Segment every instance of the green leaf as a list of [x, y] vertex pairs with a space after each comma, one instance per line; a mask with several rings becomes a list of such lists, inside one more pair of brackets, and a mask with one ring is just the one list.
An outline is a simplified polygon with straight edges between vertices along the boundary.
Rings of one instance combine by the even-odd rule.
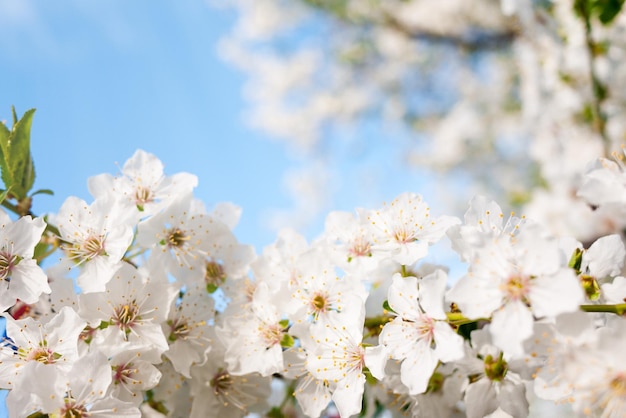
[[593, 5], [594, 12], [598, 15], [598, 17], [602, 24], [609, 25], [614, 19], [621, 10], [625, 0], [594, 0]]
[[457, 332], [460, 335], [466, 340], [470, 341], [471, 337], [471, 332], [477, 329], [478, 329], [478, 322], [473, 322], [465, 324], [459, 326]]
[[282, 348], [289, 348], [294, 346], [295, 342], [294, 338], [291, 335], [284, 333], [280, 343]]
[[211, 294], [218, 290], [218, 286], [212, 283], [208, 283], [206, 287], [207, 292], [210, 294]]
[[8, 151], [11, 132], [4, 123], [0, 123], [0, 163], [1, 177], [6, 189], [10, 189], [13, 183], [12, 178], [11, 171], [7, 160], [8, 158]]
[[38, 190], [34, 192], [30, 195], [31, 197], [36, 195], [39, 194], [54, 195], [54, 192], [50, 189], [38, 189]]
[[283, 329], [287, 329], [289, 326], [289, 319], [284, 319], [280, 321], [279, 320], [279, 324], [282, 328]]
[[388, 311], [392, 313], [396, 314], [396, 313], [390, 306], [387, 299], [383, 303], [383, 308]]
[[5, 200], [10, 191], [10, 189], [8, 189], [1, 192], [0, 193], [0, 204]]
[[30, 140], [32, 121], [36, 109], [29, 109], [22, 117], [13, 128], [9, 145], [10, 167], [13, 173], [14, 180], [18, 188], [15, 192], [16, 198], [19, 200], [26, 196], [34, 184], [35, 178], [35, 172], [30, 147]]
[[33, 116], [36, 109], [29, 109], [18, 121], [14, 106], [12, 112], [14, 121], [14, 125], [10, 131], [4, 125], [0, 130], [0, 161], [1, 177], [7, 189], [11, 188], [11, 195], [18, 201], [26, 197], [34, 183], [35, 177], [35, 173], [34, 166], [30, 150], [30, 136]]
[[573, 253], [570, 259], [568, 264], [570, 268], [574, 269], [577, 275], [581, 273], [580, 267], [581, 269], [581, 267], [583, 251], [579, 248], [576, 248]]

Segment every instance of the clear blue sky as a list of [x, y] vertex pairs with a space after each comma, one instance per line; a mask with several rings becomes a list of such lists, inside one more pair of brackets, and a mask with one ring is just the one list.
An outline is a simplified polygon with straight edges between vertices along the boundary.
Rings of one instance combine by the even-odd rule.
[[[274, 241], [275, 232], [267, 228], [267, 213], [273, 209], [286, 209], [293, 205], [283, 187], [283, 173], [298, 167], [301, 161], [290, 158], [283, 146], [253, 131], [243, 123], [244, 101], [240, 96], [245, 78], [216, 55], [216, 41], [234, 25], [235, 17], [232, 11], [212, 8], [208, 2], [194, 0], [161, 1], [82, 0], [0, 0], [0, 118], [10, 121], [10, 105], [15, 105], [19, 114], [32, 107], [36, 108], [32, 134], [32, 145], [37, 174], [35, 188], [51, 188], [57, 193], [54, 197], [40, 196], [35, 202], [35, 213], [56, 212], [67, 196], [75, 195], [89, 201], [86, 178], [104, 172], [114, 173], [138, 148], [154, 153], [162, 160], [169, 174], [185, 171], [198, 175], [200, 182], [195, 194], [209, 206], [221, 201], [231, 201], [243, 207], [242, 219], [236, 231], [240, 241], [261, 247]], [[344, 149], [339, 151], [333, 161], [335, 173], [342, 181], [334, 181], [333, 209], [351, 210], [357, 206], [374, 207], [406, 190], [428, 195], [418, 174], [407, 172], [398, 162], [397, 147], [377, 145], [363, 148], [357, 157]], [[309, 238], [321, 233], [322, 217], [307, 232]], [[370, 129], [366, 141], [377, 144], [376, 133]]]
[[138, 147], [155, 154], [164, 162], [168, 174], [184, 171], [196, 174], [201, 181], [196, 194], [209, 206], [220, 201], [231, 201], [243, 207], [245, 214], [238, 232], [242, 240], [255, 240], [260, 246], [271, 241], [270, 231], [259, 229], [257, 224], [262, 204], [287, 205], [288, 201], [281, 191], [281, 175], [291, 163], [280, 146], [249, 130], [242, 122], [243, 103], [241, 97], [243, 77], [218, 58], [215, 52], [216, 41], [232, 25], [234, 16], [200, 1], [176, 0], [156, 3], [145, 0], [123, 1], [62, 1], [0, 0], [0, 119], [10, 121], [10, 105], [15, 105], [19, 115], [31, 107], [36, 108], [32, 134], [32, 145], [37, 175], [35, 187], [54, 189], [55, 197], [42, 196], [36, 200], [34, 210], [39, 213], [57, 210], [68, 195], [75, 195], [90, 201], [86, 186], [87, 177], [104, 172], [117, 173], [116, 162], [122, 165]]

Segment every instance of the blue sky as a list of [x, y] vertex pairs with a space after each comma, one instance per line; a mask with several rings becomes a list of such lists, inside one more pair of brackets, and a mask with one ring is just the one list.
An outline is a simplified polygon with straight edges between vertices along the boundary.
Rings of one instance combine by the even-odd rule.
[[[241, 95], [245, 78], [217, 56], [215, 43], [234, 25], [235, 17], [232, 11], [214, 8], [207, 2], [184, 0], [158, 2], [158, 6], [146, 0], [121, 1], [39, 0], [0, 0], [0, 51], [3, 63], [0, 67], [0, 119], [10, 120], [10, 105], [15, 105], [19, 114], [30, 108], [36, 108], [32, 134], [32, 145], [37, 174], [35, 187], [54, 189], [55, 197], [41, 196], [35, 201], [35, 213], [56, 212], [67, 196], [75, 195], [89, 201], [86, 183], [87, 177], [104, 172], [114, 173], [139, 147], [155, 154], [163, 161], [167, 174], [185, 171], [198, 175], [200, 184], [195, 194], [209, 206], [221, 201], [231, 201], [243, 207], [242, 219], [236, 231], [240, 241], [261, 247], [274, 241], [276, 234], [269, 226], [268, 216], [278, 210], [288, 210], [293, 204], [284, 187], [283, 173], [298, 169], [304, 162], [288, 153], [284, 146], [248, 128], [244, 122], [245, 103]], [[407, 172], [397, 161], [398, 150], [392, 142], [382, 147], [376, 138], [379, 132], [372, 128], [361, 139], [370, 144], [355, 156], [353, 148], [336, 147], [331, 162], [335, 177], [329, 209], [351, 210], [358, 206], [374, 207], [408, 189], [429, 196], [418, 174]], [[323, 220], [322, 215], [304, 232], [310, 239], [322, 231]]]
[[155, 154], [164, 162], [168, 174], [185, 171], [197, 174], [201, 182], [196, 194], [209, 206], [219, 201], [233, 201], [254, 213], [242, 219], [242, 234], [261, 243], [269, 241], [271, 236], [256, 237], [254, 232], [259, 204], [287, 205], [280, 188], [282, 171], [292, 163], [279, 146], [249, 130], [242, 122], [243, 103], [240, 94], [243, 78], [219, 59], [215, 52], [216, 40], [232, 26], [233, 16], [225, 11], [213, 9], [203, 2], [180, 0], [159, 3], [159, 8], [147, 1], [57, 1], [53, 2], [0, 0], [0, 48], [3, 64], [0, 68], [0, 118], [10, 121], [10, 107], [14, 104], [19, 114], [32, 107], [36, 108], [32, 134], [32, 147], [37, 171], [36, 188], [52, 188], [56, 197], [41, 196], [35, 203], [35, 211], [39, 213], [57, 210], [69, 194], [89, 200], [86, 185], [87, 177], [103, 172], [115, 173], [138, 147]]

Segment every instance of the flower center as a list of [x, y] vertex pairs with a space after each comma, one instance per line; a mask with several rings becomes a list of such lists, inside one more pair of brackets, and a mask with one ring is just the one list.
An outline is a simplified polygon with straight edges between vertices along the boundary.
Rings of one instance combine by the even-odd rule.
[[31, 349], [28, 353], [24, 356], [27, 361], [36, 361], [45, 364], [54, 364], [62, 355], [54, 352], [48, 348], [45, 343], [40, 343], [41, 345], [40, 347]]
[[227, 396], [229, 390], [233, 384], [233, 380], [228, 372], [220, 369], [216, 375], [211, 379], [209, 383], [213, 389], [215, 397], [220, 397]]
[[106, 255], [105, 248], [105, 237], [102, 235], [92, 235], [80, 243], [75, 243], [71, 245], [67, 245], [64, 247], [69, 253], [69, 257], [75, 260], [79, 264], [90, 260], [101, 255]]
[[590, 275], [583, 274], [580, 277], [581, 284], [586, 295], [588, 299], [594, 301], [598, 299], [601, 295], [601, 289], [599, 284], [596, 278]]
[[188, 325], [188, 323], [181, 318], [177, 318], [173, 320], [168, 320], [167, 323], [170, 328], [170, 333], [168, 337], [168, 341], [174, 342], [180, 338], [184, 339], [190, 335], [191, 329]]
[[426, 339], [431, 346], [434, 342], [434, 322], [431, 317], [423, 316], [416, 323], [417, 328], [419, 336], [419, 339]]
[[81, 332], [79, 336], [79, 340], [80, 340], [87, 344], [90, 344], [96, 334], [97, 330], [97, 328], [93, 328], [89, 326], [86, 326]]
[[413, 231], [407, 230], [406, 226], [402, 226], [397, 228], [393, 232], [393, 237], [396, 242], [403, 244], [411, 243], [417, 240], [414, 236]]
[[10, 281], [10, 277], [12, 269], [18, 264], [21, 258], [19, 256], [11, 254], [6, 251], [0, 251], [0, 280]]
[[626, 374], [620, 373], [612, 379], [609, 386], [611, 390], [614, 397], [619, 397], [626, 398]]
[[183, 231], [178, 228], [174, 228], [169, 231], [167, 239], [167, 244], [170, 248], [174, 247], [179, 248], [183, 246], [190, 238], [190, 237], [186, 235], [184, 231]]
[[266, 350], [272, 347], [275, 345], [280, 344], [282, 337], [282, 332], [283, 328], [278, 324], [264, 324], [259, 327], [259, 331], [262, 337], [266, 344]]
[[215, 287], [216, 288], [223, 284], [226, 279], [226, 275], [223, 266], [219, 262], [215, 261], [208, 261], [205, 266], [205, 273], [204, 277], [207, 284], [207, 286]]
[[316, 314], [318, 314], [327, 310], [328, 301], [327, 300], [326, 296], [320, 293], [317, 293], [313, 298], [311, 302], [312, 307]]
[[365, 358], [365, 350], [360, 344], [349, 351], [348, 356], [347, 365], [349, 370], [354, 370], [361, 371], [365, 365], [364, 356]]
[[65, 405], [61, 409], [59, 415], [62, 418], [79, 418], [88, 417], [91, 415], [85, 406], [81, 404], [77, 404], [74, 399], [66, 398], [65, 401]]
[[118, 365], [112, 366], [113, 372], [113, 384], [121, 384], [134, 383], [138, 381], [131, 376], [138, 374], [138, 369], [132, 367], [132, 363]]
[[154, 201], [154, 195], [151, 189], [146, 187], [138, 186], [135, 193], [135, 200], [136, 204], [139, 208], [143, 209], [143, 207], [146, 203], [150, 203]]
[[484, 369], [486, 377], [493, 381], [502, 381], [504, 378], [508, 370], [508, 364], [503, 358], [503, 353], [501, 352], [498, 358], [494, 359], [491, 355], [487, 355], [484, 360]]
[[509, 300], [515, 300], [513, 301], [521, 300], [526, 302], [526, 297], [529, 292], [530, 279], [528, 276], [516, 275], [512, 275], [506, 282], [502, 287], [502, 289], [506, 295], [508, 295]]
[[112, 319], [112, 323], [116, 325], [121, 329], [125, 331], [126, 334], [130, 333], [131, 328], [137, 323], [140, 318], [139, 315], [139, 307], [134, 299], [130, 304], [126, 304], [118, 306], [114, 311], [114, 315]]
[[366, 240], [362, 237], [358, 237], [352, 244], [349, 250], [349, 261], [351, 261], [352, 257], [356, 257], [371, 256], [371, 244]]

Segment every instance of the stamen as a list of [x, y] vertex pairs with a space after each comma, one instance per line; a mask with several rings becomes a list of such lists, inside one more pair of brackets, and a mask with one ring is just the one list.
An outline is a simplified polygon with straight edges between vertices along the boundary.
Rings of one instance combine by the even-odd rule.
[[172, 228], [169, 232], [167, 239], [167, 244], [170, 248], [174, 247], [178, 248], [182, 247], [185, 243], [190, 240], [190, 237], [186, 235], [184, 231], [183, 231], [178, 228]]
[[10, 277], [12, 270], [20, 261], [21, 257], [14, 255], [4, 250], [0, 252], [0, 280], [10, 281]]

